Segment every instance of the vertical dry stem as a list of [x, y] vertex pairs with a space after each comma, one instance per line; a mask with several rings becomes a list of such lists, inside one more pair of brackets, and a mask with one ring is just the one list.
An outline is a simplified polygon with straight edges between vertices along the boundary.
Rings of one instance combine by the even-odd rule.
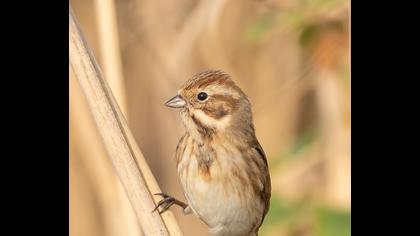
[[100, 54], [101, 67], [105, 77], [122, 112], [127, 119], [127, 108], [126, 93], [124, 84], [122, 67], [117, 26], [117, 21], [116, 17], [115, 4], [113, 0], [95, 0], [95, 5], [97, 24], [99, 36]]

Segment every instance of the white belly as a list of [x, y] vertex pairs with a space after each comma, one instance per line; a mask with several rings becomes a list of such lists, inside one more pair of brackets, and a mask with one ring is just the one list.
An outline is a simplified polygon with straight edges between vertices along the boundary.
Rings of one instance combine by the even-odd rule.
[[245, 188], [238, 178], [234, 178], [229, 172], [229, 165], [222, 163], [224, 169], [220, 168], [220, 159], [218, 163], [212, 163], [210, 170], [211, 175], [211, 179], [201, 178], [198, 172], [198, 164], [195, 157], [184, 158], [178, 166], [178, 172], [185, 196], [193, 212], [208, 225], [212, 234], [219, 235], [254, 235], [249, 233], [254, 226], [261, 220], [261, 214], [262, 204], [256, 199], [254, 193], [247, 185]]

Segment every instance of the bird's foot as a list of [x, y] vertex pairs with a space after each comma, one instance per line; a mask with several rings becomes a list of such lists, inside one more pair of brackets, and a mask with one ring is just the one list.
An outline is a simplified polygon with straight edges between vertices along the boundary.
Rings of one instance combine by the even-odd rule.
[[152, 212], [156, 211], [160, 206], [163, 209], [157, 212], [160, 214], [164, 212], [170, 208], [174, 203], [184, 209], [183, 210], [184, 214], [189, 214], [191, 211], [189, 206], [185, 203], [179, 200], [178, 200], [171, 196], [164, 193], [157, 193], [153, 195], [158, 195], [163, 197], [163, 199], [158, 202], [156, 207], [154, 208]]

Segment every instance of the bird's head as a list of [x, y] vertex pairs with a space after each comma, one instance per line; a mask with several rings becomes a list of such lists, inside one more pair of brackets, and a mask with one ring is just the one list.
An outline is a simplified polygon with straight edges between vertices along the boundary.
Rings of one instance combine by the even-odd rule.
[[220, 131], [234, 131], [231, 129], [248, 130], [253, 131], [251, 107], [248, 98], [244, 93], [234, 82], [227, 73], [217, 70], [208, 70], [200, 73], [194, 76], [185, 83], [174, 97], [169, 100], [165, 105], [174, 108], [180, 108], [181, 117], [186, 128], [190, 133], [198, 133], [208, 136]]

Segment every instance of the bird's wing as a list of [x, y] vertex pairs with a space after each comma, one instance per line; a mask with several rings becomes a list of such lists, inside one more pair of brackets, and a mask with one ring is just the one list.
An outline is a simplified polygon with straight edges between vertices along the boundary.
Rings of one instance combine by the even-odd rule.
[[268, 168], [268, 164], [265, 153], [259, 143], [257, 143], [254, 147], [260, 156], [264, 161], [266, 165], [265, 178], [264, 186], [261, 192], [260, 191], [260, 196], [265, 205], [264, 211], [261, 220], [260, 224], [258, 225], [257, 230], [259, 229], [263, 222], [264, 218], [266, 215], [269, 209], [271, 194], [271, 181]]

